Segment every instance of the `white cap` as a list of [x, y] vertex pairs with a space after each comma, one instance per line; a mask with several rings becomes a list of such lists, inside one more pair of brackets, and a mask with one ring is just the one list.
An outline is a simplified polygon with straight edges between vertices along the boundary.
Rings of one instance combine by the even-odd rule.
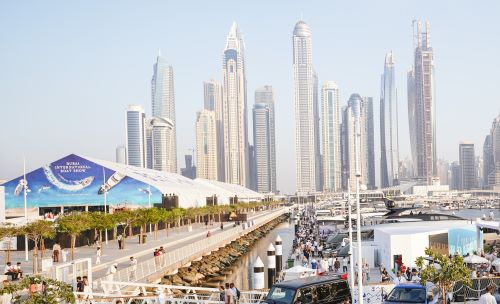
[[264, 267], [264, 264], [260, 257], [258, 256], [256, 260], [255, 259], [254, 267]]
[[272, 243], [270, 243], [267, 249], [267, 251], [275, 251], [275, 248]]

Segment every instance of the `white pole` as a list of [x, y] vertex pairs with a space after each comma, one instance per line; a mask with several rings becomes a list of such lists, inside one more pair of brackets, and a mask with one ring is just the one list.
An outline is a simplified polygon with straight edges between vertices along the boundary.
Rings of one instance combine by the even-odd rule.
[[[148, 186], [148, 205], [150, 209], [151, 207], [151, 189], [149, 184]], [[152, 231], [152, 225], [150, 222], [149, 228], [150, 234]]]
[[[24, 207], [25, 223], [28, 224], [27, 204], [27, 189], [26, 170], [26, 162], [24, 157], [23, 162], [23, 180], [24, 200]], [[26, 234], [25, 237], [25, 261], [27, 262], [29, 259], [28, 240], [28, 238]]]
[[[361, 253], [362, 249], [361, 238], [361, 226], [360, 203], [360, 194], [359, 192], [361, 172], [360, 165], [360, 127], [359, 116], [355, 121], [355, 157], [356, 179], [356, 208], [357, 218], [356, 222], [357, 230], [357, 252], [358, 274], [358, 304], [363, 304], [363, 297], [362, 274], [362, 258]], [[360, 115], [361, 105], [359, 104], [358, 114]]]
[[[107, 190], [105, 186], [106, 184], [105, 171], [103, 167], [103, 180], [104, 198], [104, 209], [105, 207], [104, 213], [107, 213]], [[107, 246], [108, 242], [108, 237], [107, 228], [105, 231], [105, 243]]]
[[351, 287], [351, 298], [354, 299], [354, 271], [353, 250], [353, 245], [352, 247], [353, 242], [352, 217], [352, 211], [351, 204], [352, 206], [350, 187], [350, 181], [349, 178], [347, 182], [348, 194], [348, 198], [347, 202], [348, 206], [348, 218], [349, 224], [348, 222], [349, 242], [349, 257], [350, 267], [349, 271], [350, 271], [349, 275]]

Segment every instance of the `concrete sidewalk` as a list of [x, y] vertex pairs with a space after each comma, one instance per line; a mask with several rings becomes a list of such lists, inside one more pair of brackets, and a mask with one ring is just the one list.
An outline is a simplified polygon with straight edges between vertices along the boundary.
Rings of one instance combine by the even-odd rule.
[[[198, 240], [206, 238], [206, 234], [210, 229], [212, 236], [221, 232], [219, 221], [207, 227], [202, 223], [192, 224], [192, 231], [188, 231], [188, 225], [182, 227], [168, 230], [168, 237], [166, 230], [158, 230], [158, 240], [154, 240], [154, 232], [147, 232], [147, 242], [144, 244], [139, 244], [139, 236], [129, 237], [125, 239], [125, 249], [121, 250], [118, 249], [118, 242], [115, 240], [110, 241], [106, 245], [103, 241], [102, 248], [101, 263], [96, 266], [96, 246], [85, 246], [75, 248], [75, 259], [86, 258], [91, 258], [92, 262], [94, 279], [104, 276], [112, 264], [118, 263], [118, 270], [129, 266], [129, 259], [132, 255], [140, 262], [153, 257], [154, 250], [162, 245], [168, 251], [191, 243]], [[11, 251], [11, 263], [21, 262], [24, 273], [28, 274], [32, 273], [32, 258], [33, 252], [29, 251], [29, 261], [25, 262], [25, 251]], [[250, 213], [248, 219], [251, 220], [267, 214], [268, 210], [255, 213]], [[234, 222], [224, 222], [224, 230], [230, 229], [234, 228]], [[5, 263], [6, 252], [0, 252], [0, 259]], [[45, 250], [45, 257], [52, 257], [52, 250]], [[62, 248], [68, 250], [68, 258], [67, 262], [71, 262], [69, 252], [71, 248]], [[63, 264], [61, 255], [60, 262], [55, 264]]]

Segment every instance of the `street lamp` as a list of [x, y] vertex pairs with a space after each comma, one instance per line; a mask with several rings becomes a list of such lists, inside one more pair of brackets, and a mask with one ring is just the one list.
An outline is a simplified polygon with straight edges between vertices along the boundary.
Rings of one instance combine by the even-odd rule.
[[[361, 240], [361, 225], [360, 202], [360, 180], [361, 176], [360, 159], [360, 137], [361, 137], [359, 117], [356, 117], [355, 124], [355, 162], [356, 184], [356, 195], [357, 231], [357, 252], [358, 274], [358, 304], [363, 304], [363, 297], [362, 274], [362, 258], [361, 253], [362, 249]], [[361, 110], [361, 105], [358, 103], [359, 107], [358, 110], [359, 114]]]
[[[23, 178], [20, 182], [20, 183], [23, 188], [24, 192], [24, 208], [25, 222], [26, 226], [28, 224], [27, 203], [27, 195], [30, 190], [28, 187], [28, 183], [26, 177], [26, 162], [24, 158], [23, 163]], [[29, 259], [28, 240], [28, 239], [27, 235], [25, 235], [25, 259], [26, 263]]]

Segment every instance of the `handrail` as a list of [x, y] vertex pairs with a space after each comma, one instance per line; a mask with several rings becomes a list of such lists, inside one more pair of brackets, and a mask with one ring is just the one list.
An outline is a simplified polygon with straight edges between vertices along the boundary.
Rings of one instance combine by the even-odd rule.
[[135, 282], [143, 280], [161, 271], [163, 272], [173, 267], [178, 268], [207, 253], [215, 251], [238, 238], [260, 227], [266, 223], [282, 215], [287, 211], [284, 207], [280, 209], [258, 218], [245, 222], [245, 228], [241, 225], [231, 227], [224, 231], [182, 247], [178, 248], [158, 257], [153, 257], [145, 261], [139, 263], [135, 266], [129, 266], [118, 271], [114, 274], [109, 274], [94, 280], [94, 289], [98, 290], [104, 286], [101, 282], [106, 281]]

